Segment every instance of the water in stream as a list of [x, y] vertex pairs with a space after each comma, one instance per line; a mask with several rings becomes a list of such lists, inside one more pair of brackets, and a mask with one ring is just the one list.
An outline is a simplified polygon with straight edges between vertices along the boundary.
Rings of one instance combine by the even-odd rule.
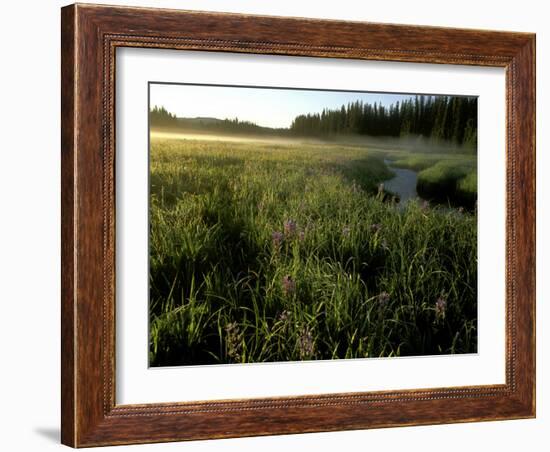
[[419, 197], [416, 190], [417, 178], [417, 172], [409, 169], [399, 168], [391, 166], [392, 161], [387, 159], [383, 160], [391, 171], [392, 170], [396, 175], [391, 179], [384, 181], [384, 190], [397, 194], [400, 199], [400, 203], [403, 204], [412, 199]]

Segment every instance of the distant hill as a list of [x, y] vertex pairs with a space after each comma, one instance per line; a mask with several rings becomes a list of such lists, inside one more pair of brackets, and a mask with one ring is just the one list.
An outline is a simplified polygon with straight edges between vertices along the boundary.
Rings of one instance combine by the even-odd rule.
[[151, 127], [183, 131], [223, 133], [229, 134], [266, 135], [287, 135], [290, 133], [289, 129], [264, 127], [248, 121], [242, 121], [237, 118], [233, 119], [221, 119], [213, 117], [178, 117], [161, 107], [154, 107], [150, 112], [150, 123]]
[[290, 129], [278, 129], [260, 126], [254, 123], [247, 121], [242, 121], [238, 119], [222, 119], [207, 117], [183, 118], [177, 117], [174, 124], [178, 129], [213, 132], [253, 134], [272, 135], [288, 134]]

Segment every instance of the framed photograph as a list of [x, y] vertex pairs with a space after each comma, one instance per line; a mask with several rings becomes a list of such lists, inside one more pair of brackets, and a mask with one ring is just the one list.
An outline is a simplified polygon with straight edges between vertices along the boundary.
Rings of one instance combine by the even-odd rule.
[[523, 418], [535, 417], [535, 38], [534, 34], [75, 4], [62, 8], [62, 443], [78, 447]]

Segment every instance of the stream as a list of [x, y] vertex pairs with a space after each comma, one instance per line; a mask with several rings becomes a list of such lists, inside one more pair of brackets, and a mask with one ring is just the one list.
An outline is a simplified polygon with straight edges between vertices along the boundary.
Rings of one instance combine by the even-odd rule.
[[391, 166], [393, 160], [383, 159], [388, 168], [395, 173], [394, 177], [383, 182], [385, 190], [392, 192], [398, 195], [400, 199], [400, 203], [403, 204], [412, 199], [419, 197], [416, 190], [417, 178], [417, 172], [409, 169], [399, 168]]

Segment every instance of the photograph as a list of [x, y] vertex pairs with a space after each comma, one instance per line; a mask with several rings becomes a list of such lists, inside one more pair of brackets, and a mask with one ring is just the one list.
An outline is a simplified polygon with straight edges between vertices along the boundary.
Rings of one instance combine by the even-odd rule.
[[477, 280], [477, 161], [478, 97], [421, 93], [366, 92], [270, 87], [184, 84], [149, 82], [149, 367], [380, 358], [477, 353], [478, 321]]

